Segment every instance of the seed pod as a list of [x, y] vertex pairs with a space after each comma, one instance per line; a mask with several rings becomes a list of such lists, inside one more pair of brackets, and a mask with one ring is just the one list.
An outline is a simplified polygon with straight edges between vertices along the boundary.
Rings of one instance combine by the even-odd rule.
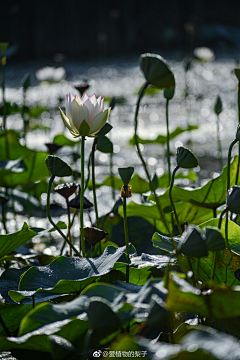
[[84, 230], [84, 237], [87, 242], [92, 246], [94, 246], [98, 243], [108, 235], [108, 233], [98, 228], [94, 227], [85, 227]]
[[53, 189], [53, 191], [58, 193], [64, 197], [66, 199], [68, 199], [76, 190], [78, 186], [78, 184], [74, 183], [67, 183], [59, 185]]
[[132, 186], [128, 185], [123, 185], [121, 189], [120, 197], [123, 198], [128, 198], [132, 196], [131, 190]]

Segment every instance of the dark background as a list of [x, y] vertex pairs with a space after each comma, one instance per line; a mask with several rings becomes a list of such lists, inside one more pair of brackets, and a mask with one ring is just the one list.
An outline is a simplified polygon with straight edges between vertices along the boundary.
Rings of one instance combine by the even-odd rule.
[[[0, 41], [10, 43], [11, 47], [12, 57], [17, 60], [43, 58], [52, 58], [59, 53], [65, 55], [68, 59], [83, 58], [99, 58], [130, 55], [134, 53], [157, 50], [178, 51], [187, 51], [196, 46], [209, 46], [215, 50], [234, 51], [240, 49], [240, 1], [212, 0], [169, 0], [165, 1], [159, 0], [124, 0], [120, 1], [106, 0], [60, 0], [56, 1], [50, 0], [23, 0], [19, 1], [9, 0], [2, 0], [0, 7], [1, 32]], [[54, 59], [61, 61], [61, 55]]]

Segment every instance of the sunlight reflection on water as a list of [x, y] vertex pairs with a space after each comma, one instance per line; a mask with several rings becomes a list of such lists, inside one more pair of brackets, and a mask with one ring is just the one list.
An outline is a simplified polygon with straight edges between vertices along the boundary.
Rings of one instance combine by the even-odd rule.
[[[86, 79], [91, 85], [88, 91], [90, 95], [94, 93], [108, 97], [116, 96], [125, 98], [125, 103], [117, 105], [111, 113], [110, 119], [113, 129], [109, 136], [114, 144], [114, 171], [117, 176], [117, 166], [134, 166], [136, 172], [145, 177], [144, 172], [134, 148], [127, 143], [133, 135], [134, 115], [138, 89], [144, 84], [144, 79], [139, 68], [137, 61], [119, 61], [110, 62], [96, 66], [92, 63], [80, 64], [73, 62], [65, 63], [67, 78], [59, 83], [51, 85], [44, 83], [38, 84], [34, 74], [39, 64], [13, 66], [9, 64], [6, 82], [6, 100], [20, 104], [22, 100], [21, 79], [26, 72], [30, 72], [32, 76], [32, 86], [27, 92], [27, 103], [33, 105], [39, 104], [49, 106], [49, 111], [44, 113], [41, 118], [43, 124], [51, 128], [47, 131], [30, 132], [27, 137], [27, 146], [46, 151], [45, 142], [51, 142], [56, 134], [64, 132], [68, 138], [72, 138], [64, 126], [58, 111], [59, 99], [62, 99], [61, 106], [64, 110], [65, 104], [65, 95], [70, 92], [74, 94], [78, 94], [74, 87], [76, 83]], [[226, 157], [226, 150], [234, 137], [237, 123], [237, 82], [232, 70], [237, 65], [231, 60], [218, 60], [205, 64], [195, 63], [192, 68], [187, 74], [187, 84], [189, 88], [189, 96], [184, 99], [185, 80], [183, 63], [175, 61], [169, 61], [176, 78], [176, 89], [174, 99], [170, 101], [169, 114], [169, 120], [170, 132], [178, 126], [186, 127], [190, 124], [198, 125], [199, 129], [190, 133], [186, 132], [171, 141], [171, 151], [173, 155], [178, 146], [187, 146], [200, 157], [211, 156], [216, 159], [220, 156], [217, 150], [216, 131], [216, 116], [213, 109], [216, 98], [219, 94], [223, 102], [223, 111], [219, 116], [222, 146]], [[166, 135], [165, 111], [165, 101], [161, 91], [156, 95], [143, 97], [139, 115], [139, 137], [154, 139], [159, 134]], [[166, 170], [166, 161], [164, 157], [166, 150], [165, 146], [159, 145], [139, 145], [146, 158], [151, 172], [156, 171], [159, 176]], [[96, 166], [97, 182], [101, 182], [109, 172], [109, 156], [105, 154], [96, 152]], [[113, 204], [111, 197], [111, 191], [98, 190], [100, 216], [109, 210]], [[22, 121], [19, 113], [8, 117], [8, 126], [20, 131], [22, 126]], [[69, 148], [63, 148], [56, 154], [68, 162], [70, 150]], [[90, 150], [93, 142], [89, 138], [86, 142], [86, 155]], [[92, 202], [92, 192], [87, 191], [86, 195]], [[208, 171], [204, 170], [201, 176], [210, 176]], [[74, 165], [75, 169], [80, 169], [80, 161]], [[76, 234], [79, 229], [78, 225], [73, 229]], [[45, 204], [46, 196], [43, 194], [42, 199]], [[41, 221], [36, 219], [36, 224], [40, 225]], [[66, 214], [62, 218], [66, 222]], [[94, 218], [94, 212], [90, 215]], [[185, 180], [184, 185], [188, 185]]]

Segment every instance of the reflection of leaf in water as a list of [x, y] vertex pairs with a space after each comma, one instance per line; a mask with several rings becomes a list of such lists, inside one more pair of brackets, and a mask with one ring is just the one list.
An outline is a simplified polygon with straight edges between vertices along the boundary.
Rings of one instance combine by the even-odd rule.
[[[155, 139], [143, 139], [138, 136], [138, 143], [143, 144], [163, 144], [167, 143], [167, 136], [162, 135], [158, 135]], [[181, 134], [185, 132], [188, 132], [199, 129], [197, 125], [189, 125], [187, 128], [177, 127], [174, 131], [169, 134], [169, 138], [170, 140]], [[135, 145], [135, 137], [134, 137], [130, 139], [129, 142], [131, 145]]]

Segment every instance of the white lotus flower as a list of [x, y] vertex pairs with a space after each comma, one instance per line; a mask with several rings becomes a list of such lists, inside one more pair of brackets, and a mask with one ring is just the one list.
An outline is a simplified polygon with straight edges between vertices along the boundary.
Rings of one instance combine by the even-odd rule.
[[62, 67], [60, 67], [56, 68], [47, 66], [37, 70], [35, 74], [36, 74], [37, 79], [40, 81], [46, 81], [51, 83], [55, 82], [59, 82], [65, 78], [66, 76], [66, 70]]
[[205, 62], [209, 62], [213, 60], [214, 60], [214, 51], [207, 47], [201, 47], [199, 48], [195, 48], [194, 52], [194, 56], [200, 60], [201, 61]]
[[63, 112], [59, 107], [61, 116], [64, 123], [74, 137], [85, 136], [90, 136], [96, 134], [103, 126], [106, 122], [110, 112], [111, 108], [103, 110], [104, 104], [104, 98], [100, 97], [96, 98], [95, 94], [90, 97], [85, 93], [80, 99], [76, 94], [75, 98], [70, 92], [67, 96], [66, 109], [66, 116]]

